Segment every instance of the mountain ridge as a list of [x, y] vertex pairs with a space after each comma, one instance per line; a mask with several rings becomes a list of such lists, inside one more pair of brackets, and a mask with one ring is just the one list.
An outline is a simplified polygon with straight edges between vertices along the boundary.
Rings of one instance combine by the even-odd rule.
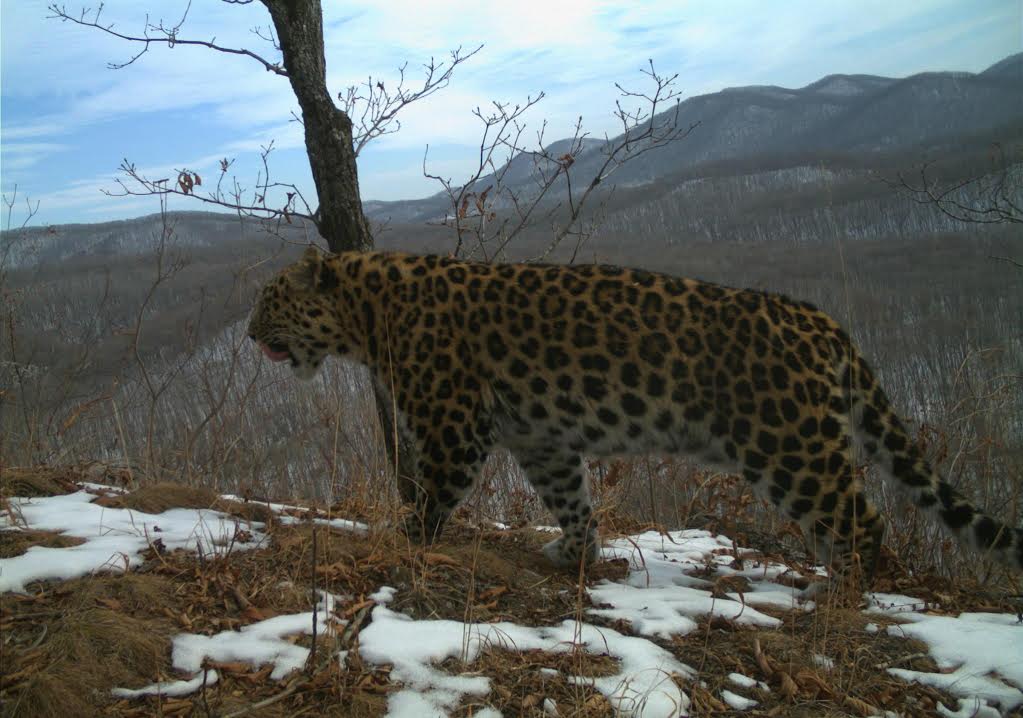
[[[726, 160], [808, 153], [877, 155], [946, 145], [957, 135], [971, 136], [1006, 129], [1008, 136], [1023, 136], [1023, 52], [1004, 59], [977, 73], [954, 71], [921, 72], [901, 79], [862, 74], [829, 74], [799, 89], [768, 85], [733, 87], [688, 98], [678, 105], [679, 126], [699, 123], [690, 136], [619, 169], [613, 182], [627, 186], [642, 185], [670, 175], [685, 167], [693, 168]], [[445, 193], [411, 200], [364, 202], [366, 215], [377, 221], [415, 222], [436, 221], [450, 211]], [[604, 158], [592, 145], [575, 157], [573, 175], [589, 181]], [[511, 160], [512, 168], [504, 177], [505, 185], [521, 192], [536, 175], [517, 168], [530, 160], [522, 153]], [[480, 190], [496, 182], [493, 174], [475, 182]], [[555, 157], [564, 139], [546, 145]], [[564, 188], [555, 188], [552, 196], [563, 199]]]

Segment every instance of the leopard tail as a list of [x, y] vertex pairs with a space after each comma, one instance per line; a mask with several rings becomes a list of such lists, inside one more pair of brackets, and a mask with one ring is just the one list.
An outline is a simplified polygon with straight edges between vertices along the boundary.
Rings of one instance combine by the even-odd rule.
[[971, 546], [983, 554], [1018, 571], [1023, 573], [1023, 529], [1011, 527], [976, 508], [959, 491], [937, 474], [906, 430], [868, 364], [860, 357], [853, 355], [851, 361], [844, 361], [841, 374], [847, 410], [851, 413], [854, 433], [860, 445], [889, 479], [909, 495], [916, 505], [936, 516], [958, 540]]

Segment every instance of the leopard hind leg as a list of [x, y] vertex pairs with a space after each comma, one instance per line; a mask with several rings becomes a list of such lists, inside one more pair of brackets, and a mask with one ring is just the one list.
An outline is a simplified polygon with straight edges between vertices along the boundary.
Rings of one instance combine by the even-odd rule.
[[553, 565], [561, 567], [578, 567], [580, 562], [591, 563], [599, 557], [599, 538], [592, 508], [589, 487], [582, 459], [579, 454], [558, 451], [548, 448], [541, 450], [527, 449], [514, 452], [521, 467], [547, 508], [556, 519], [562, 531], [562, 535], [544, 546], [544, 554]]

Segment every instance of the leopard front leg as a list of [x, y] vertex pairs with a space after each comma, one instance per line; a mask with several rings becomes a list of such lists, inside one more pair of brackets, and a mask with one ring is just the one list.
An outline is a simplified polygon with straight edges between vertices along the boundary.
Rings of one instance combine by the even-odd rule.
[[414, 512], [405, 521], [406, 532], [410, 539], [419, 543], [430, 543], [438, 537], [451, 513], [468, 493], [477, 479], [488, 452], [479, 440], [464, 441], [454, 434], [454, 429], [450, 428], [428, 432], [426, 439], [420, 442], [418, 463], [419, 475], [418, 480], [408, 480], [407, 485], [413, 495]]
[[539, 450], [529, 448], [514, 450], [518, 462], [546, 506], [558, 522], [562, 530], [562, 536], [544, 546], [544, 554], [555, 566], [579, 568], [580, 562], [593, 563], [599, 557], [599, 539], [595, 520], [593, 516], [589, 488], [581, 456], [570, 452], [559, 452], [550, 447]]

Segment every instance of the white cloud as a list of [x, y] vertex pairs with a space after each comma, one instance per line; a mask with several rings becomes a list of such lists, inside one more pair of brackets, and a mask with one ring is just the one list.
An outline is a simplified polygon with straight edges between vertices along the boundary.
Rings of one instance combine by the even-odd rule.
[[13, 141], [48, 136], [61, 133], [66, 127], [61, 123], [53, 122], [34, 122], [31, 124], [11, 126], [6, 123], [0, 131], [0, 135], [5, 145]]
[[47, 142], [9, 142], [5, 136], [1, 149], [4, 170], [8, 173], [17, 172], [22, 172], [36, 165], [55, 153], [68, 149], [67, 145]]

